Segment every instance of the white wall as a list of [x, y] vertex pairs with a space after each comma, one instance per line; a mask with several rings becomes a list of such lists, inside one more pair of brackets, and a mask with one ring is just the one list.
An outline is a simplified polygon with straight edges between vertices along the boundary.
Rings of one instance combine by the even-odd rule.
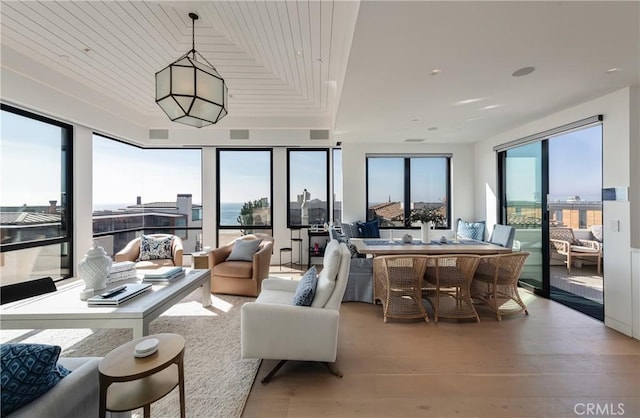
[[[496, 178], [497, 163], [494, 146], [599, 114], [604, 114], [603, 129], [603, 187], [628, 187], [636, 191], [640, 184], [640, 177], [631, 175], [631, 165], [639, 161], [631, 153], [631, 149], [636, 147], [639, 140], [637, 125], [639, 117], [637, 104], [633, 104], [634, 97], [637, 101], [637, 88], [626, 88], [565, 110], [479, 142], [475, 144], [475, 190], [488, 192], [476, 194], [475, 212], [476, 218], [495, 218], [496, 194], [497, 189]], [[631, 230], [637, 231], [640, 226], [640, 210], [635, 204], [632, 212], [630, 201], [616, 201], [603, 203], [603, 221], [605, 229], [605, 240], [604, 265], [605, 325], [640, 339], [638, 331], [640, 319], [634, 306], [632, 289], [640, 289], [640, 280], [636, 272], [632, 277], [631, 266]]]
[[474, 171], [473, 144], [385, 144], [350, 143], [342, 145], [343, 195], [343, 222], [351, 222], [364, 219], [366, 215], [366, 154], [387, 154], [432, 153], [436, 154], [449, 153], [453, 155], [451, 161], [451, 186], [452, 194], [451, 198], [452, 218], [474, 219], [474, 204], [475, 194], [473, 180]]

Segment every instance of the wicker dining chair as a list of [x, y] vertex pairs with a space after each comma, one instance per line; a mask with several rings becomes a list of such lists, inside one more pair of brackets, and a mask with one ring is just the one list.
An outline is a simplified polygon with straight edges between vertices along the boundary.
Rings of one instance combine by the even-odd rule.
[[519, 277], [527, 257], [529, 256], [529, 252], [519, 252], [515, 253], [481, 256], [473, 280], [471, 290], [472, 297], [481, 300], [495, 311], [498, 321], [502, 321], [502, 315], [516, 314], [523, 312], [528, 315], [527, 307], [519, 295], [517, 284]]
[[403, 319], [423, 318], [426, 322], [430, 321], [422, 303], [422, 285], [428, 256], [414, 255], [401, 255], [399, 256], [382, 256], [374, 258], [375, 293], [375, 297], [382, 302], [384, 322], [387, 322], [388, 318]]
[[471, 298], [470, 287], [479, 258], [477, 255], [443, 255], [441, 256], [428, 256], [423, 294], [434, 308], [434, 314], [436, 324], [440, 317], [453, 319], [472, 318], [479, 322], [480, 320]]

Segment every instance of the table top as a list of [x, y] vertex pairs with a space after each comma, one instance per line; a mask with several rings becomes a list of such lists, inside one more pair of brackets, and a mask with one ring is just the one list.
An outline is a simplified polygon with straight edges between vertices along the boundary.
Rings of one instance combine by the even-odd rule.
[[[148, 376], [164, 368], [169, 364], [173, 363], [184, 349], [185, 345], [185, 339], [181, 335], [165, 333], [167, 334], [156, 334], [136, 339], [116, 348], [107, 354], [99, 363], [99, 372], [104, 375], [114, 378], [124, 378], [137, 379]], [[153, 338], [158, 339], [159, 343], [158, 350], [153, 354], [149, 356], [139, 358], [134, 356], [135, 346], [141, 342]]]
[[[134, 318], [142, 318], [172, 297], [202, 281], [210, 279], [210, 269], [193, 269], [185, 268], [186, 275], [167, 284], [153, 284], [151, 290], [133, 298], [118, 306], [88, 306], [87, 302], [80, 300], [79, 296], [85, 285], [81, 279], [74, 279], [69, 283], [59, 286], [57, 291], [6, 304], [0, 307], [0, 322], [5, 321], [25, 319], [71, 319], [79, 317], [95, 319]], [[110, 283], [106, 289], [114, 288], [123, 284], [140, 281], [138, 278]], [[144, 273], [140, 269], [139, 274]]]
[[507, 253], [511, 253], [512, 249], [485, 242], [470, 240], [463, 240], [456, 242], [449, 241], [445, 244], [431, 242], [426, 244], [419, 241], [414, 241], [411, 243], [404, 243], [400, 240], [396, 240], [392, 243], [385, 239], [353, 238], [351, 239], [360, 254], [385, 255], [416, 254], [434, 255], [455, 254], [468, 254], [485, 255]]

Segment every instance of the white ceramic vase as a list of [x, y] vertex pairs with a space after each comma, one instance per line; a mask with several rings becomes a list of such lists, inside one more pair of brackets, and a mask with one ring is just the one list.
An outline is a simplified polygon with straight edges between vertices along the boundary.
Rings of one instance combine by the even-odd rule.
[[434, 228], [432, 227], [434, 226], [433, 222], [421, 222], [421, 239], [423, 243], [429, 243], [431, 240], [431, 233]]
[[107, 277], [112, 263], [111, 259], [102, 247], [98, 246], [98, 242], [94, 240], [93, 247], [87, 251], [86, 256], [78, 263], [78, 270], [80, 278], [84, 281], [86, 289], [100, 290], [106, 288]]

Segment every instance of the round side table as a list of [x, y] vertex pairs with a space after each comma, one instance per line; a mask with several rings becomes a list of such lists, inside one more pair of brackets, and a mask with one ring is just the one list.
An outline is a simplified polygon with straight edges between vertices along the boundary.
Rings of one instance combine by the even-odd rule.
[[[185, 418], [184, 368], [183, 363], [185, 340], [182, 336], [175, 334], [157, 334], [133, 340], [111, 351], [99, 363], [100, 400], [99, 409], [99, 418], [105, 418], [106, 411], [119, 412], [129, 411], [143, 406], [145, 418], [150, 418], [150, 405], [172, 391], [175, 387], [179, 385], [180, 405], [180, 418]], [[147, 357], [138, 358], [134, 356], [135, 346], [142, 341], [156, 337], [159, 341], [158, 350], [153, 354]]]

